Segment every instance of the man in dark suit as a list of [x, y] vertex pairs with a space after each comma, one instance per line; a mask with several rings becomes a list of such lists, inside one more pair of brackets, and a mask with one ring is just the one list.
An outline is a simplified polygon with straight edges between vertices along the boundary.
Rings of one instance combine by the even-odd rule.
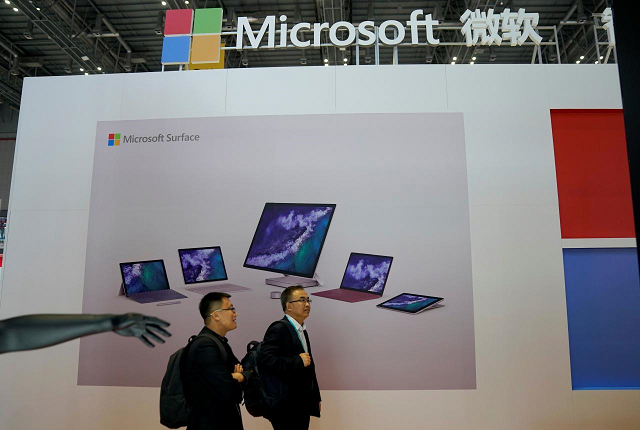
[[320, 417], [321, 401], [309, 339], [304, 322], [309, 315], [311, 301], [302, 286], [292, 286], [285, 289], [281, 295], [281, 304], [285, 314], [284, 318], [271, 324], [265, 335], [259, 358], [259, 367], [264, 374], [269, 374], [277, 377], [286, 389], [286, 395], [282, 401], [264, 417], [270, 420], [274, 430], [305, 430], [309, 428], [310, 416]]
[[199, 309], [205, 325], [195, 340], [189, 345], [183, 367], [184, 371], [183, 381], [186, 399], [194, 407], [189, 417], [188, 430], [243, 430], [239, 404], [242, 400], [242, 391], [241, 384], [245, 382], [242, 366], [234, 355], [227, 341], [226, 334], [237, 327], [236, 320], [238, 314], [226, 293], [207, 293], [200, 302]]

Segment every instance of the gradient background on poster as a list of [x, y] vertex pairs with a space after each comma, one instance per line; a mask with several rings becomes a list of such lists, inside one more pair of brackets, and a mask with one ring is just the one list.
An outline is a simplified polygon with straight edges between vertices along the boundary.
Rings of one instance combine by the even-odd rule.
[[[96, 134], [83, 299], [83, 313], [151, 312], [172, 322], [173, 337], [167, 341], [167, 351], [178, 349], [202, 325], [197, 308], [201, 295], [185, 290], [176, 250], [203, 243], [217, 243], [223, 248], [230, 282], [253, 289], [232, 295], [232, 302], [239, 312], [238, 327], [229, 337], [231, 346], [240, 354], [251, 340], [260, 339], [271, 322], [282, 317], [280, 302], [270, 299], [270, 290], [279, 289], [263, 282], [275, 274], [242, 266], [266, 202], [328, 202], [337, 205], [317, 220], [323, 226], [334, 212], [317, 270], [325, 285], [309, 292], [339, 287], [352, 248], [371, 250], [371, 254], [394, 255], [393, 274], [379, 302], [407, 290], [420, 294], [446, 297], [447, 307], [415, 317], [376, 309], [376, 302], [348, 303], [316, 297], [307, 324], [321, 387], [328, 390], [469, 389], [476, 388], [469, 213], [463, 115], [452, 113], [420, 114], [377, 114], [229, 117], [99, 122]], [[166, 360], [159, 360], [157, 351], [131, 344], [128, 338], [103, 336], [81, 339], [78, 384], [158, 388], [166, 367]], [[189, 297], [178, 304], [152, 308], [117, 295], [117, 262], [138, 259], [164, 258], [171, 288]], [[184, 133], [201, 136], [198, 141], [126, 144], [126, 136], [178, 135]], [[273, 221], [289, 211], [270, 204], [257, 240], [261, 245], [264, 231], [274, 230]], [[360, 355], [377, 357], [353, 367], [332, 366], [333, 360]], [[116, 129], [125, 137], [118, 148], [106, 146], [104, 135]], [[392, 333], [409, 333], [417, 323], [430, 328], [420, 338], [394, 337]], [[303, 146], [298, 136], [314, 125], [332, 130], [322, 135], [308, 136]], [[404, 141], [394, 143], [395, 152], [391, 160], [388, 154], [389, 137], [400, 127], [403, 131]], [[227, 184], [207, 192], [183, 185], [212, 183]], [[418, 372], [397, 374], [386, 371], [399, 363]], [[318, 227], [312, 236], [318, 248], [322, 231]], [[338, 158], [345, 169], [332, 168]], [[166, 216], [176, 228], [166, 229]], [[260, 142], [250, 138], [257, 135], [265, 136]], [[383, 335], [385, 342], [369, 341]], [[363, 123], [370, 124], [365, 131], [358, 126]]]

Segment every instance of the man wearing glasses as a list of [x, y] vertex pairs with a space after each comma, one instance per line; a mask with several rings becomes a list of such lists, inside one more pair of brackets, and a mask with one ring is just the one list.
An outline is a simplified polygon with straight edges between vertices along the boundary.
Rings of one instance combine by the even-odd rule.
[[189, 418], [188, 430], [242, 430], [243, 428], [239, 405], [242, 400], [242, 385], [245, 381], [245, 375], [225, 336], [237, 327], [236, 320], [238, 315], [230, 300], [230, 295], [225, 293], [208, 293], [201, 300], [199, 310], [205, 325], [196, 339], [192, 341], [188, 348], [184, 365], [184, 384], [186, 397], [193, 408]]
[[310, 313], [311, 301], [302, 286], [292, 286], [285, 289], [281, 295], [281, 304], [285, 315], [282, 319], [271, 324], [264, 337], [259, 358], [259, 367], [263, 373], [272, 375], [277, 377], [286, 389], [286, 396], [265, 417], [269, 420], [275, 430], [305, 430], [309, 428], [310, 416], [320, 417], [321, 401], [309, 339], [304, 322]]

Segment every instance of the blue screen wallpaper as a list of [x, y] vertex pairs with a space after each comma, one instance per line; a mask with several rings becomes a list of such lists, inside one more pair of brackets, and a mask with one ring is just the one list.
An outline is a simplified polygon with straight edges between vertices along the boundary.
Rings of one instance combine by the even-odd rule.
[[219, 247], [208, 248], [184, 250], [179, 250], [181, 263], [185, 281], [187, 284], [191, 283], [222, 280], [227, 278], [226, 272], [224, 266], [221, 252]]
[[256, 231], [253, 241], [245, 262], [246, 265], [275, 270], [309, 277], [313, 276], [321, 248], [335, 207], [331, 206], [322, 206], [287, 204], [266, 204]]
[[383, 304], [384, 306], [389, 308], [396, 309], [405, 310], [411, 312], [416, 312], [436, 302], [438, 300], [433, 298], [429, 298], [407, 294], [403, 294]]
[[376, 256], [353, 253], [350, 257], [341, 287], [377, 293], [382, 293], [386, 282], [392, 259], [391, 257]]
[[121, 268], [123, 275], [127, 294], [132, 294], [150, 291], [169, 289], [169, 286], [162, 261], [149, 262], [126, 264], [122, 264]]

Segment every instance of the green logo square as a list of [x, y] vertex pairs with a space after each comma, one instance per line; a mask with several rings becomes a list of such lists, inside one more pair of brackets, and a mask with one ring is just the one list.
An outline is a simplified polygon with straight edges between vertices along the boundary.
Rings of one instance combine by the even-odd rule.
[[222, 22], [223, 12], [222, 8], [209, 8], [205, 9], [196, 9], [193, 30], [193, 34], [220, 34]]
[[115, 139], [120, 139], [120, 134], [115, 134]]

